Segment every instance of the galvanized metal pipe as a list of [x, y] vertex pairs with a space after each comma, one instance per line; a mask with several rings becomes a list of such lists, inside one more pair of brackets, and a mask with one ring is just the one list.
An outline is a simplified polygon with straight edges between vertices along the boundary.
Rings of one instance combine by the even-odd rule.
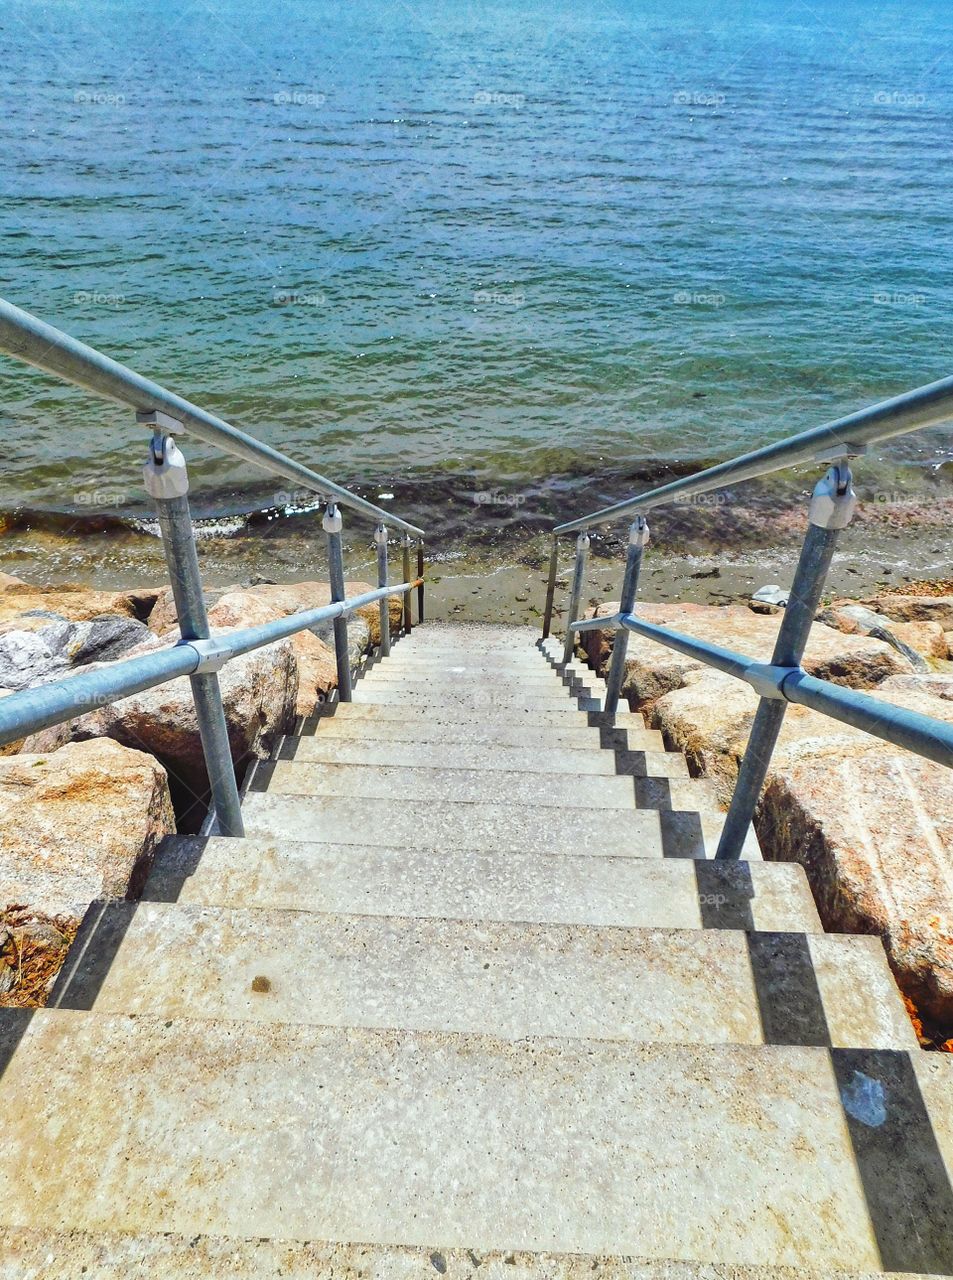
[[[326, 534], [328, 555], [330, 596], [333, 602], [342, 602], [346, 596], [342, 538], [343, 520], [335, 502], [329, 502], [323, 520], [323, 528]], [[351, 702], [352, 692], [347, 616], [342, 614], [335, 617], [333, 624], [337, 675], [338, 699], [342, 702]]]
[[[819, 603], [836, 544], [852, 513], [855, 502], [849, 466], [842, 464], [830, 471], [814, 489], [807, 531], [770, 664], [777, 667], [799, 667]], [[758, 705], [715, 856], [722, 860], [739, 859], [770, 764], [786, 710], [786, 702], [775, 697], [762, 697]]]
[[418, 625], [424, 622], [424, 547], [423, 540], [419, 539], [417, 546], [417, 576], [418, 582], [417, 591], [418, 613]]
[[[404, 581], [409, 581], [411, 577], [410, 559], [411, 537], [405, 533], [401, 539], [402, 557], [402, 573]], [[412, 602], [410, 592], [404, 596], [403, 609], [403, 627], [405, 634], [410, 634], [412, 630]]]
[[[378, 587], [383, 588], [388, 586], [388, 533], [385, 525], [381, 522], [375, 531], [375, 540], [377, 552], [378, 580]], [[380, 653], [383, 658], [390, 655], [390, 631], [389, 602], [387, 598], [382, 598], [380, 602]]]
[[[383, 591], [375, 590], [337, 603], [293, 614], [253, 627], [229, 632], [204, 640], [180, 641], [170, 648], [109, 664], [95, 671], [78, 673], [47, 684], [14, 693], [0, 700], [0, 746], [179, 677], [219, 669], [228, 661], [240, 655], [287, 638], [302, 631], [379, 601]], [[386, 587], [387, 595], [411, 592], [412, 582]]]
[[378, 603], [384, 598], [408, 592], [413, 588], [414, 583], [402, 583], [376, 589], [348, 599], [310, 610], [300, 611], [275, 620], [239, 631], [223, 633], [208, 640], [191, 642], [202, 658], [202, 667], [217, 668], [239, 655], [289, 637], [326, 621], [348, 616], [351, 612], [369, 605]]
[[200, 654], [189, 645], [179, 645], [135, 658], [108, 664], [95, 671], [79, 673], [44, 685], [15, 692], [0, 700], [0, 745], [5, 745], [124, 698], [194, 672], [200, 664]]
[[547, 582], [547, 589], [544, 610], [542, 637], [544, 641], [550, 635], [554, 603], [555, 587], [558, 568], [558, 538], [554, 532], [552, 544]]
[[870, 695], [813, 677], [802, 671], [791, 672], [782, 682], [781, 691], [786, 701], [799, 704], [947, 767], [953, 769], [953, 724], [883, 701]]
[[676, 497], [703, 493], [793, 466], [861, 454], [871, 445], [893, 437], [949, 420], [953, 415], [953, 381], [953, 377], [937, 381], [725, 462], [557, 526], [554, 533], [561, 534], [597, 526], [671, 502]]
[[869, 695], [809, 675], [798, 667], [791, 668], [758, 662], [736, 652], [658, 625], [632, 615], [614, 615], [607, 618], [579, 620], [576, 630], [592, 630], [615, 626], [656, 642], [749, 684], [760, 693], [809, 707], [832, 718], [953, 769], [953, 724], [902, 708]]
[[378, 520], [384, 517], [401, 530], [422, 536], [424, 530], [389, 513], [241, 431], [220, 418], [204, 410], [21, 309], [0, 298], [0, 351], [103, 397], [131, 407], [140, 412], [161, 411], [177, 419], [190, 434], [268, 472]]
[[[631, 614], [634, 608], [644, 548], [648, 540], [648, 526], [643, 516], [638, 516], [631, 525], [625, 570], [620, 598], [619, 613]], [[614, 715], [617, 709], [624, 678], [629, 632], [627, 628], [621, 627], [615, 635], [606, 686], [604, 710], [608, 715]]]
[[582, 532], [577, 539], [575, 560], [569, 605], [562, 663], [567, 665], [573, 657], [575, 630], [571, 621], [579, 615], [590, 541], [588, 534]]
[[[209, 639], [210, 631], [201, 581], [187, 492], [188, 483], [184, 460], [170, 436], [156, 436], [145, 469], [146, 486], [155, 503], [181, 636], [184, 641]], [[227, 726], [218, 678], [215, 672], [193, 674], [189, 678], [218, 831], [224, 836], [239, 837], [245, 834]]]

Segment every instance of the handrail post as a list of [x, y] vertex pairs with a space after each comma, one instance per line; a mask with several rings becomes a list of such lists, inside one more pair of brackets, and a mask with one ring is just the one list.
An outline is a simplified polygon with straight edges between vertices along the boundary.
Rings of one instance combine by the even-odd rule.
[[[382, 521], [375, 530], [374, 539], [377, 548], [378, 586], [383, 587], [388, 586], [388, 559], [387, 555], [388, 541], [388, 535], [386, 526]], [[388, 657], [390, 653], [390, 633], [389, 598], [384, 596], [379, 603], [380, 615], [380, 651], [381, 657]]]
[[[342, 538], [343, 520], [336, 502], [328, 501], [322, 523], [327, 540], [330, 596], [332, 602], [340, 602], [346, 599]], [[333, 629], [337, 672], [338, 700], [342, 702], [351, 702], [352, 692], [347, 615], [341, 615], [333, 620]]]
[[[411, 539], [409, 534], [405, 531], [402, 536], [401, 542], [402, 554], [402, 575], [404, 583], [411, 582], [410, 557]], [[405, 634], [410, 634], [412, 630], [412, 592], [406, 591], [403, 597], [403, 627]]]
[[[638, 515], [630, 527], [627, 556], [619, 609], [621, 614], [628, 614], [633, 611], [637, 594], [643, 552], [649, 538], [649, 527], [644, 517]], [[617, 709], [624, 677], [629, 635], [627, 628], [618, 627], [615, 634], [609, 672], [607, 677], [604, 710], [607, 715], [614, 715]]]
[[418, 539], [417, 548], [417, 576], [419, 583], [417, 590], [418, 602], [418, 625], [424, 622], [424, 546], [423, 539]]
[[[159, 412], [140, 416], [154, 423], [154, 433], [143, 474], [146, 490], [155, 502], [162, 539], [182, 640], [207, 640], [211, 635], [202, 587], [188, 497], [189, 486], [186, 462], [169, 431], [180, 430], [182, 424]], [[218, 675], [213, 671], [189, 676], [217, 828], [222, 836], [243, 837], [244, 831], [240, 803]]]
[[[774, 666], [795, 667], [800, 665], [837, 541], [851, 519], [856, 503], [850, 468], [846, 461], [835, 464], [815, 486], [810, 505], [808, 527], [771, 661]], [[716, 859], [739, 859], [756, 808], [788, 705], [781, 694], [771, 697], [762, 697], [756, 712], [716, 854]]]
[[578, 619], [590, 542], [589, 534], [584, 530], [578, 536], [576, 546], [576, 554], [566, 627], [563, 656], [563, 665], [568, 664], [573, 655], [575, 634], [571, 626], [572, 621]]
[[546, 640], [550, 634], [554, 602], [555, 586], [558, 568], [558, 537], [554, 532], [552, 543], [543, 620], [542, 640]]

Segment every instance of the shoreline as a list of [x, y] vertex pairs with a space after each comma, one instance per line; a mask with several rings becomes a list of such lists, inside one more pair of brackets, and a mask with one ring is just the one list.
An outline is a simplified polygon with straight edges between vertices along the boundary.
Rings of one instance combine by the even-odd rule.
[[[481, 544], [426, 547], [427, 617], [436, 620], [503, 622], [534, 626], [543, 618], [550, 547], [549, 533], [527, 532], [523, 536]], [[804, 519], [780, 512], [771, 531], [777, 536], [783, 524], [786, 537], [762, 546], [681, 551], [652, 538], [645, 559], [639, 597], [650, 601], [719, 604], [743, 602], [765, 584], [790, 585], [800, 546]], [[46, 586], [76, 585], [112, 589], [166, 584], [167, 573], [159, 538], [143, 533], [86, 533], [80, 537], [29, 529], [0, 537], [0, 571]], [[945, 529], [937, 523], [896, 525], [884, 519], [859, 522], [847, 531], [830, 571], [824, 597], [864, 597], [950, 576]], [[198, 541], [204, 580], [210, 589], [257, 580], [281, 583], [327, 578], [323, 538], [317, 518], [277, 536], [203, 536], [200, 527]], [[624, 540], [614, 533], [594, 535], [587, 571], [586, 606], [617, 597], [624, 566]], [[349, 577], [376, 580], [376, 561], [371, 541], [352, 532], [345, 544], [345, 562]], [[562, 539], [553, 627], [559, 630], [572, 566], [573, 538]], [[400, 570], [400, 548], [394, 539], [390, 560], [392, 581]]]

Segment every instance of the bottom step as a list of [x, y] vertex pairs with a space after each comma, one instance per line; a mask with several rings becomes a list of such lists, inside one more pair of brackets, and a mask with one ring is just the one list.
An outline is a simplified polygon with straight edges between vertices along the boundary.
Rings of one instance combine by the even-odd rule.
[[638, 1046], [551, 1040], [500, 1041], [486, 1037], [99, 1016], [81, 1012], [0, 1010], [4, 1162], [0, 1226], [67, 1230], [227, 1235], [488, 1251], [528, 1250], [759, 1266], [949, 1273], [953, 1268], [953, 1202], [946, 1167], [953, 1167], [953, 1058], [938, 1054], [786, 1047]]

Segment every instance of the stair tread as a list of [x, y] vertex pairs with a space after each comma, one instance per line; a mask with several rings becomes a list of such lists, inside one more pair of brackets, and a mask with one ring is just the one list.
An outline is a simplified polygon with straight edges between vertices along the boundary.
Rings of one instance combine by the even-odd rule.
[[0, 1225], [68, 1230], [195, 1233], [467, 1248], [622, 1254], [657, 1259], [878, 1271], [885, 1250], [896, 1270], [948, 1271], [953, 1255], [949, 1193], [941, 1160], [953, 1164], [953, 1062], [946, 1055], [791, 1047], [659, 1046], [556, 1040], [501, 1041], [490, 1037], [105, 1015], [64, 1010], [0, 1010], [0, 1043], [4, 1044], [5, 1183]]
[[116, 903], [90, 908], [52, 1004], [107, 1013], [488, 1034], [505, 1039], [549, 1036], [652, 1043], [831, 1044], [837, 1047], [915, 1049], [919, 1046], [890, 973], [881, 940], [864, 936], [752, 933], [735, 930], [674, 930], [351, 915], [158, 903]]
[[[444, 742], [436, 753], [433, 744], [419, 741], [382, 741], [373, 739], [329, 740], [323, 735], [286, 739], [279, 753], [280, 759], [292, 759], [300, 763], [352, 763], [417, 767], [431, 767], [436, 763], [442, 769], [475, 769], [583, 776], [612, 774], [616, 771], [613, 754], [600, 748], [596, 741], [590, 749], [553, 748], [546, 746], [511, 747], [463, 742]], [[653, 757], [668, 753], [649, 752]]]
[[[484, 707], [570, 712], [575, 709], [575, 700], [568, 689], [555, 688], [552, 693], [523, 692], [521, 688], [512, 692], [487, 685], [470, 690], [458, 688], [450, 695], [454, 706], [479, 708]], [[423, 691], [399, 686], [394, 688], [372, 687], [362, 680], [355, 685], [352, 696], [352, 705], [380, 705], [384, 704], [407, 705], [441, 708], [446, 704], [438, 689], [431, 687]]]
[[437, 721], [431, 718], [407, 718], [375, 719], [369, 729], [367, 717], [324, 715], [308, 719], [302, 731], [302, 738], [337, 739], [366, 742], [389, 741], [407, 741], [422, 743], [456, 742], [477, 745], [534, 747], [541, 744], [550, 749], [599, 751], [603, 737], [612, 737], [623, 748], [661, 751], [665, 748], [660, 732], [637, 726], [602, 731], [585, 723], [571, 723], [567, 726], [535, 725], [529, 716], [527, 722], [491, 722], [484, 717], [450, 721]]
[[[431, 766], [378, 765], [363, 763], [311, 763], [295, 760], [282, 760], [257, 767], [251, 789], [275, 795], [399, 798], [407, 802], [500, 802], [502, 785], [507, 804], [523, 803], [563, 808], [569, 805], [591, 808], [634, 809], [638, 798], [634, 776], [547, 774], [535, 771], [524, 774], [511, 771], [504, 782], [497, 771], [469, 768], [441, 769], [437, 753]], [[648, 767], [662, 768], [670, 762], [648, 760]], [[646, 753], [640, 753], [639, 760], [646, 762]]]
[[822, 928], [804, 870], [799, 864], [710, 861], [590, 855], [531, 854], [506, 851], [376, 847], [296, 840], [236, 839], [179, 836], [165, 838], [158, 851], [142, 896], [148, 900], [363, 914], [678, 928], [728, 928], [820, 932]]
[[625, 728], [645, 729], [645, 723], [642, 715], [622, 710], [613, 717], [577, 708], [573, 699], [567, 694], [564, 705], [557, 704], [543, 708], [524, 708], [504, 703], [495, 706], [490, 702], [478, 709], [440, 702], [429, 703], [412, 699], [403, 703], [346, 702], [334, 704], [333, 717], [369, 720], [405, 720], [408, 724], [423, 720], [438, 723], [468, 724], [475, 721], [511, 725], [530, 724], [538, 728], [552, 729], [593, 726], [603, 723]]
[[[640, 809], [594, 810], [588, 807], [550, 807], [526, 804], [431, 801], [423, 808], [395, 799], [280, 795], [250, 791], [242, 804], [247, 835], [295, 838], [306, 832], [310, 838], [346, 844], [366, 844], [370, 835], [376, 832], [382, 845], [417, 845], [423, 840], [436, 847], [480, 849], [491, 848], [560, 853], [613, 853], [632, 856], [713, 857], [724, 820], [721, 814]], [[752, 831], [744, 845], [747, 859], [761, 856]]]

